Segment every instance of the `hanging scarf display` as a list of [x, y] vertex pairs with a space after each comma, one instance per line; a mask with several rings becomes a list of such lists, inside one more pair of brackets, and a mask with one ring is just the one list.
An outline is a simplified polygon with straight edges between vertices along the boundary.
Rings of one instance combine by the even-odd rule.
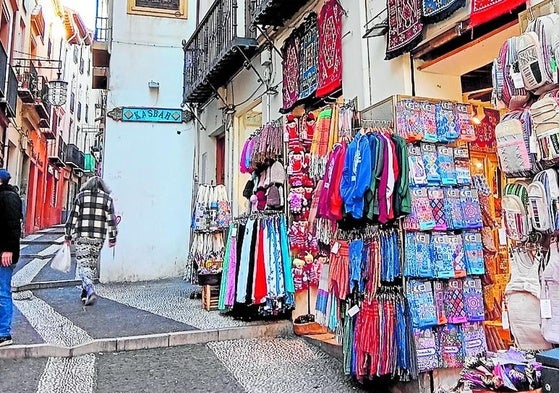
[[318, 52], [318, 80], [317, 97], [324, 97], [338, 90], [342, 85], [342, 20], [343, 10], [338, 0], [329, 0], [323, 5], [318, 18], [318, 31], [319, 35]]
[[455, 12], [459, 9], [465, 6], [467, 0], [422, 0], [422, 9], [423, 19], [425, 23], [436, 23], [448, 18]]
[[423, 28], [423, 24], [421, 20], [422, 16], [420, 0], [387, 0], [388, 20], [388, 30], [386, 56], [385, 59], [389, 60], [411, 50], [420, 42]]
[[464, 362], [463, 337], [460, 325], [449, 324], [436, 328], [436, 333], [438, 337], [440, 354], [442, 362], [442, 367], [449, 368], [461, 368]]
[[445, 313], [450, 324], [457, 324], [467, 322], [467, 318], [464, 298], [463, 279], [451, 279], [446, 283], [445, 294]]
[[282, 86], [283, 100], [283, 111], [289, 111], [295, 104], [299, 98], [300, 82], [300, 58], [301, 42], [299, 30], [294, 30], [284, 43], [282, 50], [282, 56], [283, 60], [282, 64], [283, 72], [283, 82]]
[[480, 322], [484, 320], [483, 295], [481, 279], [479, 278], [469, 278], [464, 279], [464, 297], [466, 316], [469, 322]]
[[461, 326], [462, 330], [463, 338], [464, 345], [463, 346], [464, 354], [465, 358], [473, 357], [478, 355], [487, 351], [487, 344], [485, 332], [482, 323], [466, 323]]
[[526, 0], [471, 0], [470, 27], [474, 27], [487, 22], [505, 14], [517, 8], [526, 3]]
[[316, 13], [311, 13], [306, 19], [301, 27], [301, 46], [299, 62], [300, 79], [299, 98], [301, 100], [309, 97], [316, 92], [318, 81], [318, 43], [319, 39], [318, 30], [317, 17]]
[[410, 309], [414, 328], [423, 329], [432, 327], [437, 324], [437, 315], [433, 293], [432, 283], [429, 281], [409, 280], [408, 282], [406, 296], [410, 305]]
[[414, 337], [417, 354], [418, 372], [425, 372], [434, 370], [440, 367], [440, 359], [437, 351], [438, 347], [437, 343], [437, 339], [432, 329], [414, 329]]

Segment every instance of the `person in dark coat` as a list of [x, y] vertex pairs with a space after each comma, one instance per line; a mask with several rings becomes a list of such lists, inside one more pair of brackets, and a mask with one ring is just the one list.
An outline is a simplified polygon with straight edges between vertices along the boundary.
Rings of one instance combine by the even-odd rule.
[[19, 259], [22, 212], [22, 201], [14, 187], [8, 184], [11, 177], [9, 172], [4, 169], [0, 169], [0, 252], [1, 256], [0, 263], [0, 347], [7, 345], [12, 344], [11, 329], [13, 310], [13, 302], [11, 292], [11, 281], [14, 268]]

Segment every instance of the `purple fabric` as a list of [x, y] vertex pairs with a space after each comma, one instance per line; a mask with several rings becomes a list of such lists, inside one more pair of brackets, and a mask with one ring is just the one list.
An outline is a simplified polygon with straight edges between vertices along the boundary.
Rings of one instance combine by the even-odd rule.
[[225, 300], [225, 306], [233, 306], [235, 299], [235, 289], [236, 287], [235, 282], [237, 267], [237, 256], [236, 245], [237, 241], [236, 237], [231, 237], [231, 247], [229, 253], [229, 262], [226, 291]]

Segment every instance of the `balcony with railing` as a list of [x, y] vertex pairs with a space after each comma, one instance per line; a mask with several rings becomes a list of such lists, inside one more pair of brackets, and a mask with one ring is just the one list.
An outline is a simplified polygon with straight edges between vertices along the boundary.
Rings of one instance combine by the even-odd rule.
[[16, 65], [14, 66], [18, 82], [18, 95], [23, 103], [31, 104], [35, 102], [36, 97], [38, 90], [39, 77], [34, 63], [26, 59], [18, 59]]
[[61, 136], [59, 136], [58, 140], [54, 139], [48, 141], [48, 158], [50, 163], [58, 167], [65, 167], [65, 156], [64, 156], [67, 146]]
[[275, 0], [246, 0], [246, 4], [251, 20], [251, 24], [255, 25], [270, 26], [283, 26], [284, 23], [291, 18], [306, 4], [311, 1]]
[[110, 61], [109, 44], [111, 37], [111, 21], [109, 15], [109, 8], [107, 0], [97, 0], [94, 37], [93, 42], [91, 47], [92, 51], [92, 88], [97, 89], [106, 89], [108, 86], [109, 69]]
[[84, 166], [84, 153], [74, 144], [68, 144], [66, 148], [64, 159], [65, 164], [74, 167], [75, 169], [79, 169], [83, 170]]
[[48, 81], [44, 76], [39, 76], [39, 80], [38, 89], [34, 104], [36, 112], [39, 116], [39, 127], [43, 129], [44, 128], [50, 128], [51, 106], [47, 99], [48, 95]]
[[254, 38], [246, 37], [245, 13], [239, 7], [238, 0], [216, 0], [211, 7], [189, 40], [183, 45], [184, 55], [184, 73], [183, 98], [185, 102], [206, 102], [214, 93], [215, 89], [223, 85], [242, 68], [243, 64], [253, 56], [259, 45]]
[[0, 42], [0, 98], [4, 98], [6, 95], [6, 86], [7, 88], [6, 81], [6, 72], [8, 65], [8, 57], [6, 52], [4, 49], [2, 44]]
[[6, 115], [12, 118], [16, 116], [17, 101], [18, 93], [18, 81], [15, 73], [11, 65], [8, 69], [7, 84], [7, 89], [5, 101], [6, 109]]

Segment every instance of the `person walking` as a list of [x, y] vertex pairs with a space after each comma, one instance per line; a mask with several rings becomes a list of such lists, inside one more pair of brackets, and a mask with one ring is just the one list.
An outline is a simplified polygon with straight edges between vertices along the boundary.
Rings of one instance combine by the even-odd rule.
[[11, 177], [10, 173], [5, 169], [0, 169], [0, 252], [1, 256], [0, 265], [0, 346], [12, 345], [11, 328], [13, 313], [13, 302], [11, 292], [11, 282], [15, 264], [18, 262], [20, 250], [20, 243], [22, 212], [22, 201], [14, 187], [8, 184]]
[[101, 177], [94, 176], [83, 185], [75, 199], [74, 205], [65, 225], [65, 239], [67, 244], [71, 245], [73, 233], [76, 250], [77, 270], [82, 282], [81, 300], [86, 305], [92, 305], [97, 300], [93, 281], [97, 276], [98, 259], [108, 232], [108, 247], [115, 247], [117, 234], [113, 200], [110, 195], [110, 190]]

